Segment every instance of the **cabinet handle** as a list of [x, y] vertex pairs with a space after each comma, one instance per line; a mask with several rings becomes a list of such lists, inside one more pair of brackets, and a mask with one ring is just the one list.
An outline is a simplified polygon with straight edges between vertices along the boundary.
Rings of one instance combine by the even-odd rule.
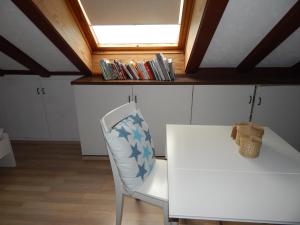
[[36, 90], [38, 96], [39, 94], [40, 96], [40, 91], [38, 87]]
[[128, 102], [130, 103], [131, 98], [132, 97], [128, 96]]
[[259, 97], [259, 100], [257, 105], [261, 105], [262, 101], [262, 99], [263, 98]]
[[42, 90], [42, 94], [45, 95], [45, 88], [40, 89]]
[[251, 104], [252, 102], [252, 96], [249, 96], [249, 100], [248, 104]]
[[137, 96], [134, 96], [135, 102], [136, 104], [137, 102]]

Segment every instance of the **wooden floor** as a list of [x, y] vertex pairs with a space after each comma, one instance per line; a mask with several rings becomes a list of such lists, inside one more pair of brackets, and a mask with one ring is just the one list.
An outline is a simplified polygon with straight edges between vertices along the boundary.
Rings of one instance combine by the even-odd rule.
[[[13, 148], [15, 153], [17, 164], [17, 168], [0, 168], [0, 225], [110, 225], [114, 224], [114, 185], [110, 166], [108, 161], [104, 160], [81, 160], [79, 144], [34, 144], [14, 143]], [[162, 210], [153, 206], [126, 197], [124, 205], [123, 221], [121, 225], [156, 225], [163, 224], [163, 217]], [[180, 221], [180, 224], [203, 225], [213, 225], [219, 223], [212, 221]], [[246, 223], [237, 223], [223, 222], [224, 225], [246, 225]]]

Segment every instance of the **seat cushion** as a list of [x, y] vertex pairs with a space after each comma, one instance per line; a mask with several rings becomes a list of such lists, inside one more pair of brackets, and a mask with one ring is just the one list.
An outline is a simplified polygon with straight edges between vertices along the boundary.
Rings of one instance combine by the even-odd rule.
[[145, 195], [151, 198], [153, 198], [164, 201], [168, 201], [168, 189], [167, 168], [167, 162], [166, 160], [156, 159], [156, 160], [155, 164], [151, 173], [147, 178], [144, 183], [140, 186], [138, 188], [136, 191], [137, 196], [145, 196]]
[[111, 132], [106, 134], [106, 139], [110, 150], [112, 154], [117, 167], [119, 171], [120, 176], [125, 188], [128, 193], [132, 193], [144, 182], [151, 172], [155, 162], [154, 153], [154, 144], [150, 132], [149, 128], [142, 115], [140, 111], [137, 110], [129, 116], [121, 121], [112, 128]]

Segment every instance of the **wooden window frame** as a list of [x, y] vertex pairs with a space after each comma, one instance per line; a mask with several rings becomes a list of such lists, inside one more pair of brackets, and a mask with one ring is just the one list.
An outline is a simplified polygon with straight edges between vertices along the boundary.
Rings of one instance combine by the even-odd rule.
[[65, 0], [78, 24], [80, 28], [82, 33], [90, 47], [91, 47], [92, 51], [147, 51], [156, 50], [160, 51], [169, 50], [185, 50], [188, 33], [192, 16], [193, 9], [195, 0], [185, 0], [182, 11], [182, 19], [180, 28], [178, 46], [152, 46], [130, 47], [103, 47], [99, 46], [96, 42], [96, 38], [91, 29], [79, 4], [78, 0]]

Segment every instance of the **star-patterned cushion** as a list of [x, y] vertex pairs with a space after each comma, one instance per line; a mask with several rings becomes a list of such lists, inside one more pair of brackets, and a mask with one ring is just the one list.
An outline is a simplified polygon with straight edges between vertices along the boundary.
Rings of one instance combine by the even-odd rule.
[[155, 162], [154, 153], [154, 144], [150, 132], [149, 128], [142, 115], [140, 111], [137, 110], [129, 116], [121, 121], [112, 128], [111, 132], [106, 135], [106, 139], [118, 168], [121, 179], [128, 193], [132, 193], [140, 186], [150, 173], [153, 167]]

